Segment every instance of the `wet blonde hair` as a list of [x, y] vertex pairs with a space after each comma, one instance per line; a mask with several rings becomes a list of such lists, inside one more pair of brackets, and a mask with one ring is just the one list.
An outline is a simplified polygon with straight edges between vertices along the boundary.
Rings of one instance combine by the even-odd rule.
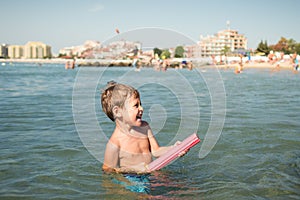
[[113, 81], [110, 81], [102, 93], [101, 98], [102, 109], [105, 114], [113, 121], [115, 121], [115, 118], [113, 112], [113, 108], [116, 106], [123, 108], [125, 101], [133, 96], [136, 98], [140, 98], [139, 92], [134, 88], [130, 86], [122, 84], [117, 83]]

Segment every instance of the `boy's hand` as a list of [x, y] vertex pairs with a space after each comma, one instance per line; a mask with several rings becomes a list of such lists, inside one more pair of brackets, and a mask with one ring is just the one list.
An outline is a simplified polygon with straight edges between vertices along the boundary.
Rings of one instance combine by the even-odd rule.
[[[186, 153], [191, 149], [186, 149], [188, 150], [183, 151], [178, 154], [178, 157], [184, 157], [182, 156], [186, 155]], [[181, 141], [177, 141], [174, 145], [175, 146], [182, 144], [181, 143]]]

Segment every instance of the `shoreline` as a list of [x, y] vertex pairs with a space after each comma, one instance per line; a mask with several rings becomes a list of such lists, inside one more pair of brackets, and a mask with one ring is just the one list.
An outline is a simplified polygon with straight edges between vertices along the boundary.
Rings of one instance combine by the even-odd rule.
[[[278, 66], [275, 62], [275, 64], [265, 63], [261, 63], [249, 62], [251, 63], [247, 63], [243, 64], [242, 68], [245, 69], [275, 69], [273, 70], [280, 69], [288, 69], [292, 70], [294, 69], [292, 65], [293, 64], [287, 63], [280, 63]], [[215, 65], [216, 68], [225, 69], [234, 69], [239, 67], [239, 64], [224, 64], [222, 65]]]
[[[132, 67], [132, 60], [124, 60], [102, 59], [76, 59], [75, 61], [76, 67], [102, 67], [106, 66], [113, 67]], [[65, 59], [55, 58], [53, 59], [0, 59], [0, 64], [3, 66], [10, 63], [26, 63], [47, 64], [60, 64], [65, 65], [66, 63], [74, 61], [73, 59]], [[281, 62], [272, 64], [267, 62], [262, 62], [252, 61], [247, 63], [243, 63], [243, 69], [283, 69], [292, 70], [294, 69], [291, 63], [288, 61]], [[214, 65], [215, 64], [197, 62], [192, 60], [194, 68], [200, 68], [215, 67], [219, 69], [234, 69], [239, 67], [239, 63], [220, 64]], [[171, 60], [171, 64], [179, 61], [175, 59]], [[147, 65], [142, 65], [142, 67], [154, 67]]]

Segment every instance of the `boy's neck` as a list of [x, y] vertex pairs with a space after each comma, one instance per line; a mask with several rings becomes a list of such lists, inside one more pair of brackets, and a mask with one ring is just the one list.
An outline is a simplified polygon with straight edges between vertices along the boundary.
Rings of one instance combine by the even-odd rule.
[[133, 127], [117, 119], [116, 120], [116, 130], [122, 133], [127, 134], [133, 134]]

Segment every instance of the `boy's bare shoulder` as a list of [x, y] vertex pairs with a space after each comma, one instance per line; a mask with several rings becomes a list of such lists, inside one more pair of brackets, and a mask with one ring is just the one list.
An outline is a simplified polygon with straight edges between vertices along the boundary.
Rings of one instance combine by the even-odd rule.
[[146, 121], [142, 121], [142, 125], [140, 126], [145, 127], [147, 127], [147, 125], [150, 129], [148, 122]]
[[118, 133], [113, 132], [112, 136], [110, 137], [109, 142], [110, 143], [119, 148], [120, 146], [120, 138], [119, 140], [120, 137], [116, 134]]

